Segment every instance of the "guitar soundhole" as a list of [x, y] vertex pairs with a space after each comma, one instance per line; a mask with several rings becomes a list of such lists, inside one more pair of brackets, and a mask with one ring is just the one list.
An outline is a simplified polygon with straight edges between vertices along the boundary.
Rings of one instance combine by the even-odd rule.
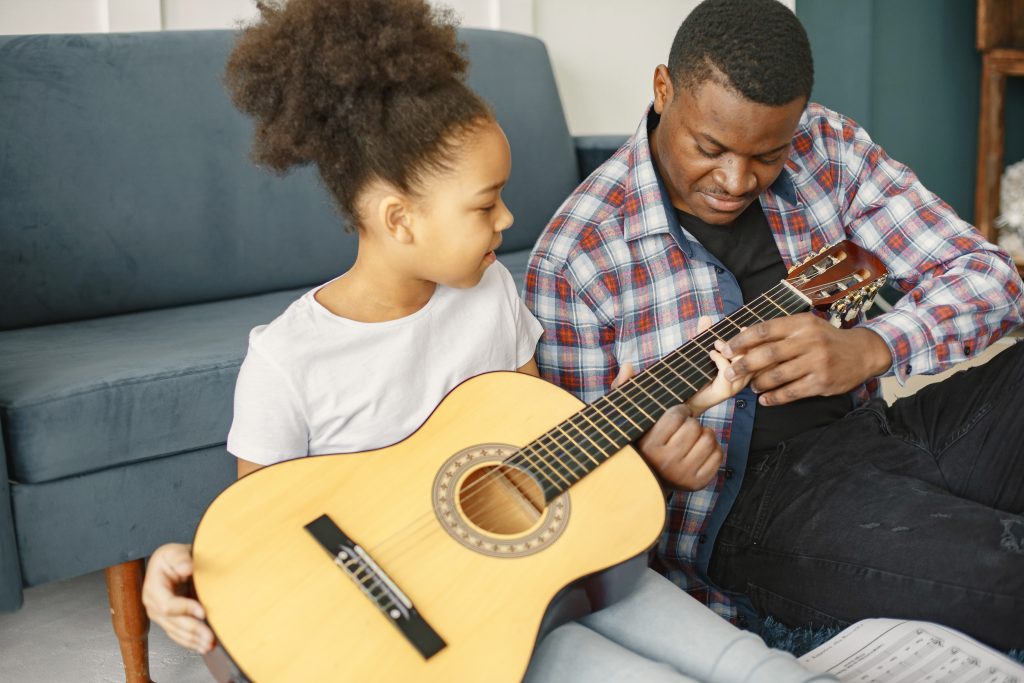
[[498, 534], [518, 534], [528, 531], [536, 525], [544, 510], [544, 494], [540, 486], [527, 474], [515, 468], [504, 465], [490, 465], [473, 470], [462, 481], [458, 494], [462, 512], [472, 524], [487, 532]]
[[526, 473], [503, 463], [518, 450], [515, 446], [491, 443], [473, 446], [456, 453], [445, 462], [435, 478], [432, 495], [435, 513], [440, 524], [451, 537], [473, 551], [493, 556], [518, 557], [535, 553], [555, 542], [567, 526], [570, 512], [569, 494], [562, 494], [545, 505], [543, 489]]

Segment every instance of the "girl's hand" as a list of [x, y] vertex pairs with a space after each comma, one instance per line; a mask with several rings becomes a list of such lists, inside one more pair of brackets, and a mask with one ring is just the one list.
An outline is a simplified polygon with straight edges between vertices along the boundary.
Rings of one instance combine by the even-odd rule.
[[190, 546], [181, 544], [166, 544], [155, 551], [149, 560], [142, 591], [142, 601], [151, 620], [161, 626], [170, 638], [182, 646], [203, 654], [213, 649], [215, 643], [212, 630], [204, 623], [205, 612], [197, 600], [181, 596], [187, 589], [193, 570]]
[[[698, 416], [710, 408], [734, 396], [748, 384], [752, 377], [752, 373], [738, 374], [738, 368], [733, 364], [741, 359], [742, 355], [738, 355], [729, 360], [719, 352], [725, 348], [725, 342], [717, 339], [714, 343], [715, 349], [708, 352], [717, 367], [717, 373], [711, 384], [704, 387], [688, 400], [687, 404], [690, 408], [694, 416]], [[698, 334], [709, 328], [712, 322], [710, 317], [701, 317], [698, 323]], [[725, 371], [732, 368], [731, 374]], [[728, 379], [728, 375], [732, 375], [732, 379]]]

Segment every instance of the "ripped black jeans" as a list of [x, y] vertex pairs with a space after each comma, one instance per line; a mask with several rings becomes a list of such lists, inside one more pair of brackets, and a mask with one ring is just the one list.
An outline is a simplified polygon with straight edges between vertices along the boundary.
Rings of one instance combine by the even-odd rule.
[[1024, 648], [1024, 343], [1018, 343], [982, 366], [954, 375], [888, 407], [880, 400], [872, 401], [832, 424], [786, 441], [774, 452], [751, 456], [741, 491], [717, 539], [709, 569], [710, 578], [724, 589], [748, 594], [757, 610], [789, 625], [841, 625], [869, 617], [914, 618], [946, 624], [1001, 649]]

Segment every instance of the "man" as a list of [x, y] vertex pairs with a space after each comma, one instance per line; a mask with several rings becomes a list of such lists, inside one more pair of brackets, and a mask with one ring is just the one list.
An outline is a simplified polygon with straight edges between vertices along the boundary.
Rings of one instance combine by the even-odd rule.
[[974, 354], [1021, 323], [1021, 282], [1011, 261], [921, 184], [911, 170], [888, 157], [854, 121], [809, 101], [814, 73], [809, 44], [797, 17], [775, 0], [706, 0], [686, 18], [675, 37], [667, 65], [656, 67], [653, 104], [635, 135], [564, 203], [535, 247], [527, 275], [526, 302], [546, 329], [537, 354], [542, 375], [590, 402], [604, 393], [625, 362], [643, 369], [695, 334], [699, 316], [722, 317], [773, 286], [792, 267], [826, 245], [850, 238], [877, 255], [906, 294], [892, 311], [842, 331], [810, 313], [754, 325], [733, 339], [726, 350], [737, 371], [754, 373], [749, 389], [704, 414], [728, 456], [715, 481], [701, 491], [670, 494], [668, 527], [655, 552], [655, 567], [722, 615], [744, 626], [769, 613], [787, 624], [839, 625], [872, 616], [920, 618], [945, 623], [1002, 648], [1024, 646], [1024, 464], [1020, 400], [1024, 366], [1020, 345], [987, 364], [887, 407], [877, 396], [877, 376], [935, 372]]

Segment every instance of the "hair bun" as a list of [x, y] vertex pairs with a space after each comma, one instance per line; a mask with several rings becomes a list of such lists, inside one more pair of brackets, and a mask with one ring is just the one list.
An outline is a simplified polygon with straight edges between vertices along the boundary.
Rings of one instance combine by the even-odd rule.
[[295, 165], [321, 161], [320, 140], [365, 135], [379, 131], [391, 102], [404, 96], [415, 96], [462, 81], [468, 65], [460, 50], [456, 32], [457, 21], [451, 10], [435, 10], [422, 0], [267, 0], [256, 2], [262, 18], [243, 31], [227, 64], [226, 81], [235, 106], [256, 120], [257, 131], [254, 155], [256, 161], [282, 172]]

